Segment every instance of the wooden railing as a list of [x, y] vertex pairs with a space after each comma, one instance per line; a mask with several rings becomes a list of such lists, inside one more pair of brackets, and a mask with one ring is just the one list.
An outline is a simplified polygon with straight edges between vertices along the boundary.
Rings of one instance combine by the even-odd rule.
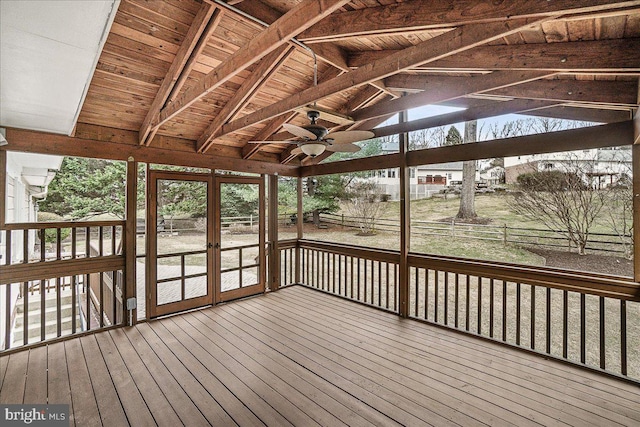
[[98, 222], [18, 223], [5, 225], [0, 232], [0, 252], [2, 256], [0, 280], [0, 303], [4, 317], [0, 323], [2, 349], [6, 350], [84, 331], [119, 324], [123, 322], [122, 291], [125, 264], [120, 243], [124, 234], [124, 221], [104, 221]]
[[280, 241], [278, 243], [278, 249], [280, 252], [280, 281], [279, 286], [282, 287], [297, 283], [299, 282], [299, 254], [300, 254], [297, 243], [297, 240], [293, 239], [292, 240]]
[[[409, 278], [408, 300], [410, 317], [504, 343], [588, 367], [602, 370], [634, 380], [640, 380], [640, 285], [626, 278], [543, 267], [535, 267], [411, 253], [408, 258]], [[364, 248], [340, 244], [299, 240], [301, 282], [307, 286], [394, 312], [398, 312], [398, 274], [399, 252]], [[286, 250], [296, 254], [290, 243]]]
[[398, 307], [399, 253], [392, 251], [374, 250], [339, 244], [315, 242], [300, 239], [300, 262], [301, 282], [308, 286], [397, 313]]

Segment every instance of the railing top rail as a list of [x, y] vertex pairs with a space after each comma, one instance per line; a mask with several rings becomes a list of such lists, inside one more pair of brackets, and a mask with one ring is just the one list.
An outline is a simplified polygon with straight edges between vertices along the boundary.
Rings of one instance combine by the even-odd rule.
[[22, 230], [58, 228], [75, 228], [98, 227], [125, 226], [126, 220], [110, 220], [108, 221], [71, 221], [49, 222], [19, 223], [11, 223], [3, 225], [0, 229], [5, 230]]

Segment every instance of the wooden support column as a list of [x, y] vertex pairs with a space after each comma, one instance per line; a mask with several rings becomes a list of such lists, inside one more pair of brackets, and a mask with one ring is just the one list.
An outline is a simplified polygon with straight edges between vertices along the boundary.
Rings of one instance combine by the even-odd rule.
[[632, 151], [633, 197], [633, 236], [634, 246], [633, 250], [634, 258], [634, 280], [640, 283], [640, 110], [637, 110], [634, 119], [634, 131]]
[[296, 260], [295, 265], [295, 283], [301, 283], [301, 256], [300, 249], [299, 240], [303, 238], [303, 178], [299, 177], [297, 180], [297, 217], [296, 221], [297, 233], [297, 241], [295, 255]]
[[124, 324], [131, 326], [135, 325], [137, 320], [137, 309], [133, 310], [131, 321], [129, 319], [129, 315], [126, 302], [128, 298], [137, 298], [136, 245], [136, 239], [137, 221], [136, 217], [137, 211], [137, 174], [138, 164], [132, 156], [127, 161], [126, 180], [126, 220], [124, 233], [124, 237], [125, 273], [124, 271], [125, 282], [123, 300]]
[[269, 263], [269, 278], [268, 283], [270, 291], [275, 291], [279, 289], [280, 283], [280, 254], [278, 246], [278, 175], [268, 175], [268, 219]]
[[0, 199], [1, 203], [0, 214], [0, 227], [4, 227], [6, 223], [6, 192], [6, 185], [7, 163], [7, 152], [4, 150], [0, 150]]
[[[408, 260], [408, 256], [410, 248], [410, 175], [406, 156], [408, 149], [409, 139], [407, 133], [399, 133], [399, 146], [401, 162], [399, 171], [400, 187], [400, 254], [399, 277], [399, 313], [401, 317], [408, 317], [409, 313], [409, 280], [410, 274]], [[403, 123], [407, 122], [407, 110], [399, 112], [399, 122]]]

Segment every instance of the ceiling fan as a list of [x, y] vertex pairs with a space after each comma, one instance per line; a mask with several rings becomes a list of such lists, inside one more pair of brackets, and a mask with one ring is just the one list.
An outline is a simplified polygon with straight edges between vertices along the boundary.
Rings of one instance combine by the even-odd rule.
[[[291, 153], [297, 155], [302, 153], [313, 158], [321, 154], [325, 151], [338, 152], [356, 152], [360, 150], [359, 146], [352, 143], [372, 138], [375, 134], [370, 131], [365, 131], [359, 130], [330, 132], [323, 126], [316, 124], [321, 112], [314, 110], [311, 110], [306, 113], [311, 123], [302, 127], [287, 123], [283, 124], [283, 128], [300, 139], [295, 140], [277, 141], [272, 142], [296, 144], [297, 146]], [[249, 141], [252, 143], [263, 143], [266, 141]]]

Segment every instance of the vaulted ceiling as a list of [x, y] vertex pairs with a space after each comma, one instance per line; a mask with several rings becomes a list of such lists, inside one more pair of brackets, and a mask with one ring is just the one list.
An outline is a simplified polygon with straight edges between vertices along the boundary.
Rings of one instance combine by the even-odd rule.
[[[638, 105], [638, 77], [640, 73], [640, 1], [556, 0], [496, 1], [448, 0], [395, 2], [387, 0], [237, 0], [233, 1], [193, 0], [121, 0], [78, 118], [75, 135], [86, 136], [108, 128], [135, 132], [140, 145], [241, 159], [296, 164], [302, 160], [291, 154], [291, 146], [276, 143], [292, 136], [282, 130], [283, 123], [306, 124], [305, 108], [315, 103], [321, 111], [322, 124], [333, 129], [372, 129], [397, 111], [429, 104], [461, 106], [468, 109], [435, 122], [441, 124], [518, 112], [543, 116], [609, 123], [630, 119]], [[376, 131], [380, 135], [398, 132], [396, 128]], [[314, 81], [314, 55], [317, 59], [317, 85]]]

